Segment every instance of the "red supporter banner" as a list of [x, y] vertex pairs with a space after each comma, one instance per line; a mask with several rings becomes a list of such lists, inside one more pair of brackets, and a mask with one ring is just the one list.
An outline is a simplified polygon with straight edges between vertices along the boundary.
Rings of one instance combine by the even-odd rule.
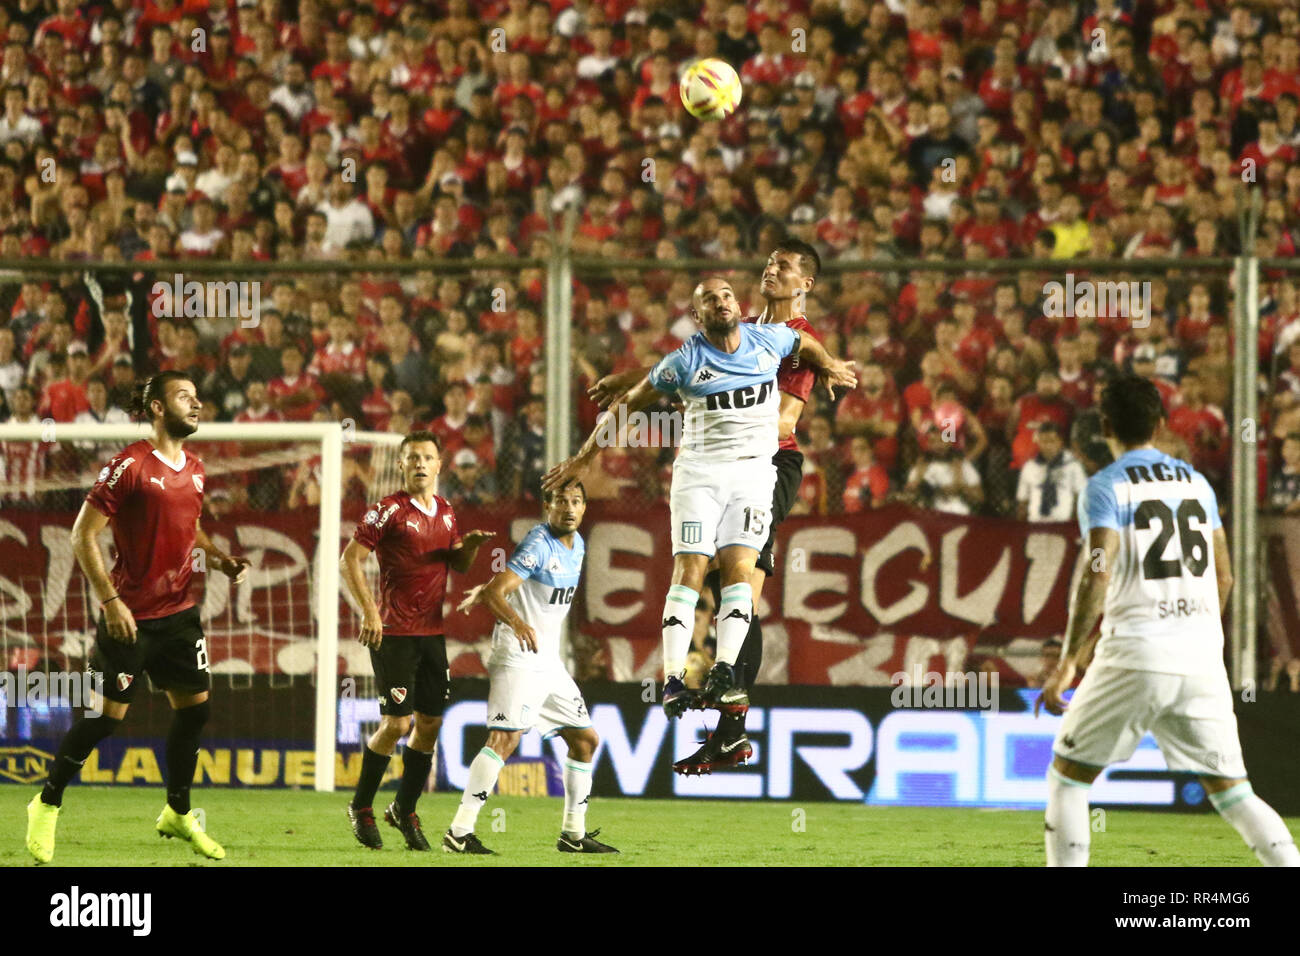
[[[953, 516], [895, 506], [857, 515], [787, 518], [778, 531], [777, 570], [762, 593], [765, 649], [761, 683], [886, 685], [895, 672], [968, 670], [975, 645], [1010, 684], [1034, 674], [1038, 645], [1065, 630], [1068, 588], [1078, 548], [1075, 526]], [[235, 587], [221, 574], [195, 574], [213, 669], [216, 674], [310, 674], [314, 668], [312, 583], [315, 576], [317, 516], [307, 511], [296, 514], [247, 514], [204, 523], [218, 545], [253, 561], [247, 581]], [[660, 676], [660, 616], [672, 569], [668, 509], [592, 503], [582, 529], [587, 545], [587, 564], [571, 618], [574, 632], [594, 640], [598, 663], [610, 679], [629, 682]], [[72, 555], [70, 513], [9, 512], [0, 521], [0, 644], [35, 662], [84, 658], [94, 634], [83, 578]], [[520, 508], [512, 512], [457, 512], [462, 532], [476, 528], [494, 532], [468, 575], [452, 575], [445, 609], [453, 676], [482, 676], [490, 642], [491, 617], [482, 607], [467, 616], [453, 611], [465, 590], [501, 570], [514, 545], [539, 519], [537, 512]], [[353, 639], [361, 621], [348, 595], [341, 594], [340, 674], [370, 674], [368, 652]], [[340, 553], [355, 524], [346, 520], [334, 553]]]

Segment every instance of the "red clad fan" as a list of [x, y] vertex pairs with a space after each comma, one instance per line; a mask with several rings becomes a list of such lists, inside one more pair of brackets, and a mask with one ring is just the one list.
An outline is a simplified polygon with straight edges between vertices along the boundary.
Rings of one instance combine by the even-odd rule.
[[[386, 809], [385, 820], [401, 832], [410, 850], [429, 851], [415, 808], [432, 766], [434, 749], [450, 689], [443, 614], [449, 568], [463, 574], [470, 569], [479, 548], [493, 533], [475, 530], [461, 536], [452, 506], [432, 491], [440, 468], [440, 446], [431, 431], [409, 433], [400, 445], [398, 465], [404, 488], [374, 505], [359, 524], [342, 557], [342, 575], [365, 616], [358, 640], [369, 648], [380, 698], [381, 723], [366, 745], [357, 790], [347, 810], [356, 838], [366, 847], [379, 850], [383, 845], [371, 807], [398, 740], [410, 733], [403, 755], [403, 771], [396, 798]], [[381, 595], [377, 604], [362, 568], [370, 551], [378, 557]]]
[[[102, 609], [91, 666], [104, 680], [102, 708], [90, 709], [64, 737], [43, 791], [28, 806], [27, 847], [39, 863], [53, 857], [56, 824], [65, 786], [74, 778], [92, 751], [122, 723], [143, 674], [166, 693], [175, 715], [166, 743], [167, 802], [155, 825], [160, 835], [188, 840], [196, 853], [212, 859], [224, 859], [224, 849], [205, 833], [190, 806], [190, 788], [195, 774], [200, 733], [209, 716], [210, 671], [198, 607], [189, 590], [198, 547], [207, 565], [239, 582], [248, 568], [248, 560], [228, 556], [215, 546], [200, 526], [205, 476], [202, 461], [183, 451], [183, 441], [197, 429], [201, 406], [194, 382], [182, 373], [167, 370], [147, 380], [136, 394], [135, 413], [153, 423], [153, 435], [129, 445], [100, 472], [73, 526], [74, 552]], [[106, 572], [96, 537], [110, 524], [117, 556], [112, 572]]]
[[[782, 361], [776, 378], [780, 396], [778, 436], [780, 445], [773, 459], [777, 474], [768, 537], [750, 581], [754, 606], [749, 631], [735, 664], [738, 686], [722, 696], [718, 728], [693, 755], [673, 764], [678, 774], [697, 775], [735, 766], [753, 755], [745, 730], [745, 719], [749, 704], [748, 690], [758, 677], [762, 656], [762, 632], [757, 610], [762, 586], [775, 569], [773, 553], [777, 526], [786, 517], [797, 500], [803, 473], [803, 458], [793, 434], [817, 378], [815, 370], [793, 354]], [[760, 293], [767, 303], [761, 315], [745, 319], [759, 324], [784, 323], [802, 333], [816, 334], [805, 315], [805, 304], [820, 271], [820, 258], [813, 246], [792, 237], [778, 242], [769, 256], [761, 278]], [[645, 368], [605, 377], [590, 392], [602, 408], [646, 374]], [[714, 592], [715, 606], [720, 605], [717, 571], [712, 571], [705, 579]]]

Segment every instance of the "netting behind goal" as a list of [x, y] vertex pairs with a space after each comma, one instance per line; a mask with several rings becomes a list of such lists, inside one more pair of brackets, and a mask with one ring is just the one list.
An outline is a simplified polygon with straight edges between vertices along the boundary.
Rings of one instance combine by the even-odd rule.
[[[318, 642], [321, 635], [318, 552], [323, 507], [341, 515], [337, 542], [328, 542], [326, 558], [334, 562], [367, 504], [400, 486], [396, 464], [398, 435], [357, 432], [344, 422], [341, 480], [329, 484], [322, 475], [322, 440], [269, 439], [258, 425], [244, 426], [240, 438], [205, 438], [209, 425], [186, 443], [186, 452], [202, 459], [207, 473], [202, 524], [219, 548], [251, 560], [248, 576], [240, 585], [208, 567], [205, 554], [194, 553], [192, 594], [199, 603], [214, 687], [213, 719], [204, 745], [212, 754], [212, 782], [313, 784], [314, 768], [306, 756], [317, 741]], [[63, 437], [68, 427], [46, 425], [40, 440], [16, 439], [0, 434], [0, 670], [12, 673], [81, 673], [88, 665], [99, 607], [73, 555], [71, 527], [89, 488], [108, 461], [132, 440], [117, 426], [110, 437]], [[99, 772], [128, 776], [137, 769], [148, 777], [147, 757], [143, 768], [128, 766], [129, 748], [148, 748], [161, 762], [169, 708], [162, 694], [146, 682], [136, 693], [132, 716], [120, 740], [97, 758]], [[74, 715], [60, 700], [46, 706], [0, 707], [0, 737], [50, 751]], [[374, 701], [372, 669], [366, 649], [352, 640], [339, 640], [339, 675], [348, 675], [359, 700]], [[343, 588], [337, 588], [339, 632], [355, 635], [361, 615]], [[112, 535], [107, 528], [101, 540], [106, 568], [113, 565]], [[376, 562], [368, 562], [368, 573], [377, 575]]]

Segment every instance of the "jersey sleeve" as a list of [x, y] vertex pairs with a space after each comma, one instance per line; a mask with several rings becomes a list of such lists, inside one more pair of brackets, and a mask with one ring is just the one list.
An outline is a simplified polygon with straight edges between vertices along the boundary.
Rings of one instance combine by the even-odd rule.
[[507, 563], [506, 567], [525, 581], [543, 567], [545, 555], [545, 544], [544, 537], [539, 528], [534, 528], [523, 540], [516, 549]]
[[648, 377], [651, 384], [657, 391], [670, 395], [676, 394], [688, 378], [688, 361], [683, 348], [679, 348], [659, 361], [650, 371]]
[[1120, 529], [1120, 518], [1118, 505], [1112, 485], [1099, 474], [1088, 482], [1083, 495], [1083, 504], [1080, 510], [1080, 529], [1085, 538], [1091, 529], [1100, 528]]
[[365, 514], [362, 520], [358, 523], [354, 532], [353, 539], [371, 551], [375, 550], [386, 533], [389, 527], [388, 520], [395, 505], [381, 501], [372, 506]]
[[459, 529], [458, 518], [454, 510], [447, 504], [447, 512], [450, 518], [450, 525], [448, 529], [450, 537], [450, 542], [449, 547], [453, 549], [461, 547], [463, 542], [463, 537]]
[[775, 349], [779, 355], [783, 357], [796, 353], [801, 343], [800, 333], [785, 323], [778, 324], [751, 325], [759, 340]]
[[1204, 497], [1208, 504], [1207, 515], [1212, 531], [1223, 527], [1218, 505], [1216, 493], [1204, 476], [1197, 473]]
[[140, 465], [134, 455], [123, 452], [113, 459], [100, 472], [96, 481], [86, 496], [86, 501], [107, 517], [111, 518], [115, 516], [125, 498], [138, 487]]

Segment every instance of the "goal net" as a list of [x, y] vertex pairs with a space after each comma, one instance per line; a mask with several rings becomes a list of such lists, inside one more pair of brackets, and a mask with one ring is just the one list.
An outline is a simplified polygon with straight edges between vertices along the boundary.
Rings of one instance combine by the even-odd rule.
[[[353, 737], [378, 718], [369, 655], [357, 641], [339, 641], [339, 633], [357, 633], [361, 613], [340, 583], [338, 556], [367, 505], [400, 486], [396, 462], [401, 435], [360, 431], [345, 422], [204, 424], [186, 443], [186, 453], [200, 457], [207, 473], [202, 524], [217, 546], [252, 562], [247, 578], [238, 585], [207, 567], [204, 554], [194, 553], [192, 594], [199, 603], [216, 701], [200, 761], [199, 781], [221, 784], [311, 786], [327, 792], [356, 774], [355, 761], [339, 757], [339, 726]], [[86, 493], [100, 471], [124, 446], [149, 434], [144, 425], [34, 423], [0, 425], [0, 671], [13, 675], [84, 675], [93, 646], [98, 605], [73, 555], [71, 529]], [[135, 696], [130, 723], [120, 738], [107, 742], [84, 774], [85, 782], [154, 782], [171, 713], [164, 696], [147, 683]], [[70, 700], [30, 694], [23, 707], [0, 703], [0, 739], [24, 741], [36, 768], [76, 717]], [[107, 568], [113, 563], [111, 531], [100, 539]], [[0, 684], [0, 694], [26, 691], [13, 680]], [[340, 725], [339, 706], [353, 709]]]

